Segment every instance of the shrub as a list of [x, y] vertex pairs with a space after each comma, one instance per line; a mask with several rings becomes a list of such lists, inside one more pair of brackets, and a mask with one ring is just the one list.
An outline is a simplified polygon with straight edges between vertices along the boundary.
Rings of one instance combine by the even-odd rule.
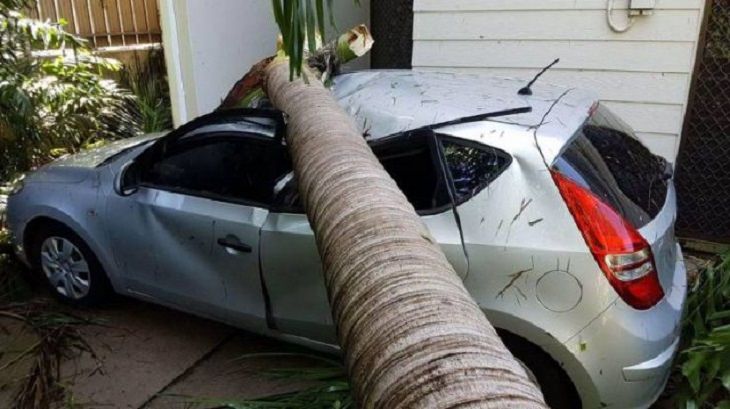
[[173, 125], [168, 83], [166, 77], [167, 73], [164, 60], [164, 54], [159, 50], [152, 50], [147, 57], [142, 59], [136, 53], [133, 63], [128, 64], [120, 71], [120, 83], [134, 94], [136, 106], [139, 116], [139, 120], [142, 131], [146, 133], [157, 132], [171, 129]]
[[107, 74], [121, 69], [117, 62], [91, 55], [84, 40], [63, 31], [63, 22], [55, 23], [43, 22], [27, 18], [20, 12], [26, 0], [0, 0], [0, 180], [6, 180], [16, 173], [28, 170], [65, 153], [75, 152], [87, 145], [101, 140], [133, 136], [138, 130], [132, 95], [119, 87], [115, 81], [103, 77]]
[[680, 373], [678, 393], [676, 397], [679, 408], [730, 408], [730, 253], [720, 257], [719, 261], [701, 270], [694, 282], [690, 284], [687, 302], [687, 313], [683, 327], [683, 349], [677, 357], [676, 367]]

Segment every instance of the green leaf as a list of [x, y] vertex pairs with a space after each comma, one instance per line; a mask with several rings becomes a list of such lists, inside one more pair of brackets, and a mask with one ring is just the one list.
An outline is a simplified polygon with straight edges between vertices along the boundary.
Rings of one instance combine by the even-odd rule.
[[286, 22], [284, 12], [282, 5], [281, 0], [272, 0], [272, 6], [274, 14], [275, 21], [285, 41], [286, 34], [285, 32], [288, 25]]
[[716, 312], [710, 315], [708, 319], [711, 320], [719, 320], [726, 319], [730, 318], [730, 310], [725, 310], [727, 311], [722, 311]]
[[682, 373], [688, 381], [693, 391], [699, 391], [700, 385], [701, 368], [707, 356], [707, 352], [690, 352], [690, 358], [684, 364], [682, 367]]
[[730, 392], [730, 367], [726, 367], [720, 375], [720, 380], [724, 388], [729, 392]]
[[330, 25], [331, 25], [333, 29], [337, 30], [336, 21], [334, 13], [334, 0], [327, 0], [327, 7], [329, 15]]
[[718, 402], [715, 408], [718, 409], [730, 409], [730, 400], [725, 400]]
[[308, 45], [308, 49], [310, 53], [316, 52], [316, 22], [315, 11], [311, 0], [305, 0], [305, 7], [306, 29], [306, 34]]
[[316, 2], [318, 30], [321, 36], [323, 44], [326, 44], [325, 15], [324, 17], [324, 0], [316, 0]]

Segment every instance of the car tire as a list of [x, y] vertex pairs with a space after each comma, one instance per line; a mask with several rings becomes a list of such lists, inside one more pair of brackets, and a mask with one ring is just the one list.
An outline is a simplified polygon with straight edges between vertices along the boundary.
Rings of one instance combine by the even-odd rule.
[[104, 270], [94, 253], [84, 241], [70, 229], [60, 224], [51, 224], [43, 227], [33, 235], [32, 246], [30, 253], [32, 265], [44, 280], [54, 296], [63, 302], [76, 306], [90, 306], [97, 305], [108, 299], [112, 292], [111, 286]]
[[578, 409], [582, 408], [581, 400], [575, 387], [568, 376], [558, 363], [539, 347], [520, 337], [504, 331], [499, 331], [499, 334], [506, 346], [517, 360], [527, 369], [528, 375], [536, 380], [549, 407], [553, 409]]

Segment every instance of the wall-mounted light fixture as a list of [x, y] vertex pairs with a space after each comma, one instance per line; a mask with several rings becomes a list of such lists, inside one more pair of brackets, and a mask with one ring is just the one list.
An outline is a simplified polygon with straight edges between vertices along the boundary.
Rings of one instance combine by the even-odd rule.
[[615, 0], [607, 0], [607, 23], [614, 32], [621, 33], [628, 31], [633, 25], [637, 16], [645, 16], [653, 14], [653, 12], [656, 6], [656, 0], [629, 0], [627, 11], [628, 22], [621, 26], [615, 22], [614, 18]]

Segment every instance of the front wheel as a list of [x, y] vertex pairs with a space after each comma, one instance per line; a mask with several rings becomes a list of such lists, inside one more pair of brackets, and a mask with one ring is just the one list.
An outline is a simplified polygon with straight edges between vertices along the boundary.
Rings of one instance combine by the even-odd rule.
[[91, 305], [98, 304], [110, 294], [110, 285], [103, 269], [93, 253], [80, 237], [65, 227], [53, 226], [43, 229], [34, 239], [33, 262], [43, 275], [54, 294], [64, 302], [77, 305]]

